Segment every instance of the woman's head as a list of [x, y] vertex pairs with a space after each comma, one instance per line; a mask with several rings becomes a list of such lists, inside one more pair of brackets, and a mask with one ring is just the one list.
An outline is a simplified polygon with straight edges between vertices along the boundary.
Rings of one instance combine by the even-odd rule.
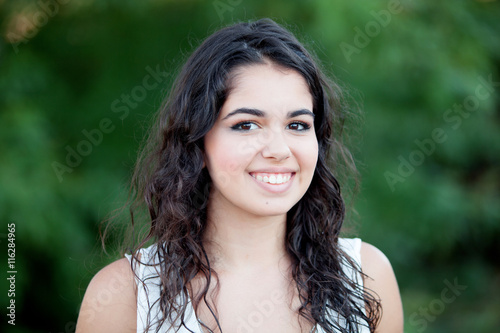
[[165, 193], [166, 188], [176, 185], [182, 193], [176, 191], [182, 197], [191, 192], [191, 202], [183, 202], [188, 210], [194, 208], [203, 210], [206, 206], [211, 180], [205, 169], [205, 155], [204, 138], [213, 126], [218, 118], [221, 108], [234, 87], [239, 69], [255, 65], [272, 64], [280, 68], [291, 70], [299, 74], [305, 81], [312, 97], [312, 111], [314, 115], [314, 128], [319, 148], [319, 160], [320, 168], [326, 168], [327, 157], [330, 143], [332, 117], [327, 94], [328, 87], [321, 72], [310, 55], [291, 33], [268, 18], [254, 22], [237, 24], [220, 30], [206, 39], [189, 58], [178, 76], [171, 94], [160, 114], [160, 130], [163, 143], [157, 152], [160, 166], [156, 171], [158, 176], [162, 178], [165, 172], [177, 178], [173, 183], [165, 184], [159, 179], [159, 184], [153, 188], [155, 196]]

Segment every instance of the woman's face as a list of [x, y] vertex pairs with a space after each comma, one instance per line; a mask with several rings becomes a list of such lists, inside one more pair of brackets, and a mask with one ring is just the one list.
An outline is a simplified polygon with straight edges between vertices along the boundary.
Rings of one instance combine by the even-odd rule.
[[251, 214], [257, 216], [272, 216], [286, 214], [302, 197], [310, 185], [314, 172], [318, 156], [318, 145], [314, 127], [313, 100], [305, 80], [298, 72], [268, 63], [237, 68], [233, 73], [232, 88], [213, 127], [205, 137], [205, 162], [213, 182], [210, 199], [212, 207], [222, 209], [225, 214]]

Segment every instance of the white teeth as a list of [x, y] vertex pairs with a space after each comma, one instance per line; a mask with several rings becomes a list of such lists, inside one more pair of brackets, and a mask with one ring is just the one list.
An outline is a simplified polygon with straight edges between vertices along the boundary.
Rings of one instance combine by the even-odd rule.
[[279, 174], [263, 175], [265, 176], [260, 175], [256, 175], [252, 174], [252, 178], [253, 177], [259, 181], [272, 184], [282, 184], [287, 182], [290, 180], [291, 176], [290, 174]]

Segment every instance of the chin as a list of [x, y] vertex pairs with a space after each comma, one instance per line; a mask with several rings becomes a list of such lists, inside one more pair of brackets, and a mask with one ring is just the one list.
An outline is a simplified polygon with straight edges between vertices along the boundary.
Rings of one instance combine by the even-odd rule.
[[252, 207], [252, 209], [248, 209], [248, 211], [257, 216], [265, 217], [280, 216], [285, 215], [290, 211], [293, 206], [293, 205], [283, 203], [279, 204], [273, 203], [273, 200], [269, 200], [268, 204], [259, 205], [259, 207]]

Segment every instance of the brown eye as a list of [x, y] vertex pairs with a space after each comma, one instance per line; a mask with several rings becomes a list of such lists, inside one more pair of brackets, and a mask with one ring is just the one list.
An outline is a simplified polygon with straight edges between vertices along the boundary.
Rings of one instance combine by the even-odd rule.
[[253, 130], [258, 128], [257, 124], [256, 124], [252, 122], [241, 122], [231, 127], [231, 129], [239, 131], [248, 131]]
[[240, 127], [240, 129], [245, 130], [250, 130], [251, 128], [251, 124], [249, 123], [244, 123], [246, 124], [242, 124]]
[[310, 127], [311, 126], [307, 124], [302, 122], [294, 122], [290, 124], [289, 123], [288, 128], [295, 131], [304, 131], [309, 129]]

